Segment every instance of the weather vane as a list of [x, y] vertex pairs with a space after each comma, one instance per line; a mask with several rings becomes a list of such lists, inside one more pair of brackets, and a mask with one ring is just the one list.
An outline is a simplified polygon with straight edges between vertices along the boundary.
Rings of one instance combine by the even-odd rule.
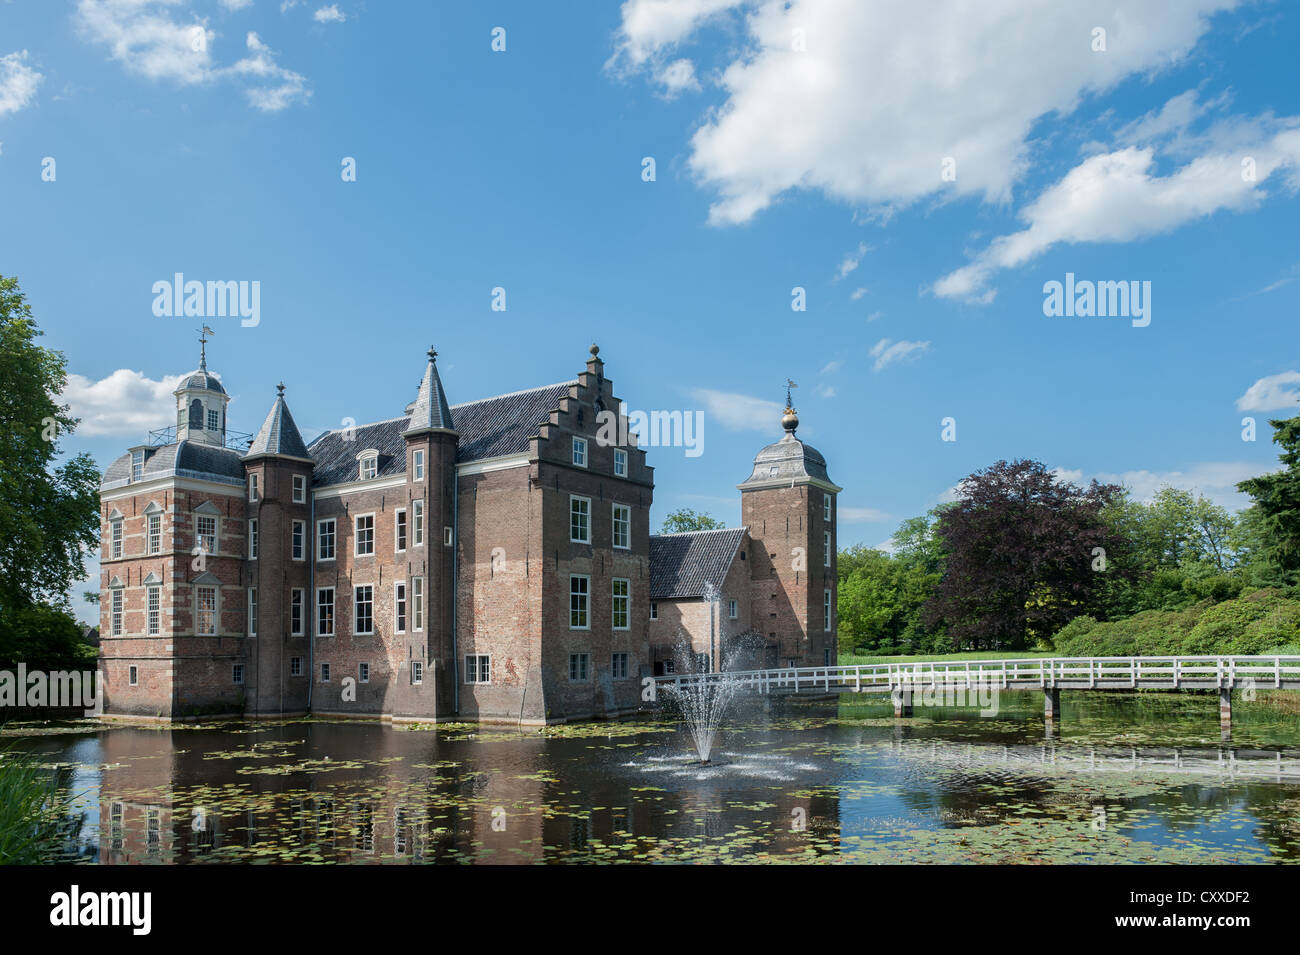
[[787, 378], [787, 408], [792, 410], [793, 406], [791, 390], [799, 386], [791, 379]]
[[207, 336], [216, 334], [209, 326], [205, 324], [198, 330], [200, 334], [201, 353], [200, 370], [206, 370], [206, 347]]

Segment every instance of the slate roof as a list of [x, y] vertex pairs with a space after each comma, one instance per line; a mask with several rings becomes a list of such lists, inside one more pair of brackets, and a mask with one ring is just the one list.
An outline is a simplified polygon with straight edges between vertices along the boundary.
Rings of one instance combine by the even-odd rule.
[[[244, 477], [241, 455], [235, 450], [189, 441], [148, 448], [143, 470], [143, 480], [175, 473], [179, 476], [214, 477], [228, 482], [243, 483]], [[127, 452], [113, 461], [104, 472], [101, 488], [116, 483], [128, 483], [131, 473], [131, 453]]]
[[211, 391], [222, 394], [226, 393], [219, 380], [205, 369], [201, 368], [191, 373], [178, 390], [188, 389], [198, 389]]
[[414, 403], [411, 410], [407, 434], [432, 429], [456, 430], [434, 358], [435, 353], [431, 350], [428, 364]]
[[[551, 411], [559, 408], [561, 399], [569, 394], [576, 380], [451, 406], [447, 410], [459, 436], [457, 462], [461, 463], [529, 451], [529, 437], [536, 435]], [[374, 447], [380, 454], [377, 478], [405, 473], [406, 462], [404, 433], [410, 425], [411, 417], [405, 416], [356, 427], [352, 440], [344, 442], [342, 430], [327, 431], [311, 443], [307, 451], [316, 461], [314, 484], [320, 487], [357, 480], [357, 453]], [[419, 405], [418, 397], [412, 414]]]
[[736, 528], [657, 535], [652, 535], [649, 540], [650, 580], [650, 599], [667, 599], [703, 597], [706, 584], [710, 583], [720, 590], [728, 569], [748, 529], [744, 526]]
[[824, 457], [815, 448], [796, 438], [792, 432], [788, 432], [781, 440], [765, 447], [756, 455], [751, 476], [737, 486], [741, 489], [787, 485], [794, 481], [819, 480], [839, 489], [829, 478]]
[[245, 455], [247, 457], [258, 455], [281, 455], [299, 458], [310, 458], [304, 442], [282, 395], [279, 395]]

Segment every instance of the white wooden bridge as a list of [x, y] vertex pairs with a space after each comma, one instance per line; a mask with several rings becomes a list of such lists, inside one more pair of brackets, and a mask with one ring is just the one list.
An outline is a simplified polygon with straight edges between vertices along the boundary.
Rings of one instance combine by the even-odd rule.
[[890, 694], [898, 717], [911, 715], [913, 695], [966, 691], [982, 695], [1002, 690], [1043, 690], [1048, 722], [1059, 721], [1061, 689], [1122, 691], [1151, 690], [1218, 690], [1221, 720], [1225, 732], [1231, 726], [1231, 693], [1235, 688], [1300, 690], [1300, 656], [1149, 656], [1145, 657], [1072, 657], [885, 663], [679, 674], [655, 678], [659, 686], [691, 687], [733, 681], [742, 688], [766, 695], [857, 693]]

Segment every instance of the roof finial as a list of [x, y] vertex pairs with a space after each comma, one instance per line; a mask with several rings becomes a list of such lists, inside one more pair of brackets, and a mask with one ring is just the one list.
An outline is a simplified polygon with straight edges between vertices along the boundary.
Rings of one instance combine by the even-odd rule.
[[278, 397], [283, 398], [285, 386], [282, 380], [277, 386]]
[[201, 327], [200, 332], [201, 356], [199, 370], [206, 372], [206, 336], [216, 334], [213, 330], [205, 324]]
[[791, 379], [787, 378], [786, 401], [786, 407], [782, 419], [782, 424], [787, 433], [792, 436], [798, 427], [799, 420], [793, 404], [791, 390], [798, 387]]
[[438, 354], [435, 348], [431, 345], [427, 353], [430, 363], [436, 363], [436, 359]]
[[589, 351], [593, 359], [598, 358], [600, 347], [594, 343], [590, 346]]

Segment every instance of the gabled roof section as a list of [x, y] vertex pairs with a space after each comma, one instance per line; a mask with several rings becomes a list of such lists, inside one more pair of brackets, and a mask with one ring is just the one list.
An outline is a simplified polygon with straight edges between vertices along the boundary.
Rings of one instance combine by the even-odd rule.
[[649, 540], [650, 580], [650, 599], [703, 598], [708, 583], [720, 591], [731, 564], [747, 533], [747, 526], [738, 528], [659, 535], [652, 535]]
[[266, 455], [283, 456], [310, 460], [310, 455], [284, 399], [283, 394], [284, 387], [281, 383], [278, 387], [278, 394], [274, 404], [245, 455], [245, 459]]
[[405, 433], [409, 434], [432, 430], [455, 431], [453, 419], [436, 365], [436, 351], [430, 347], [427, 366], [413, 406]]

